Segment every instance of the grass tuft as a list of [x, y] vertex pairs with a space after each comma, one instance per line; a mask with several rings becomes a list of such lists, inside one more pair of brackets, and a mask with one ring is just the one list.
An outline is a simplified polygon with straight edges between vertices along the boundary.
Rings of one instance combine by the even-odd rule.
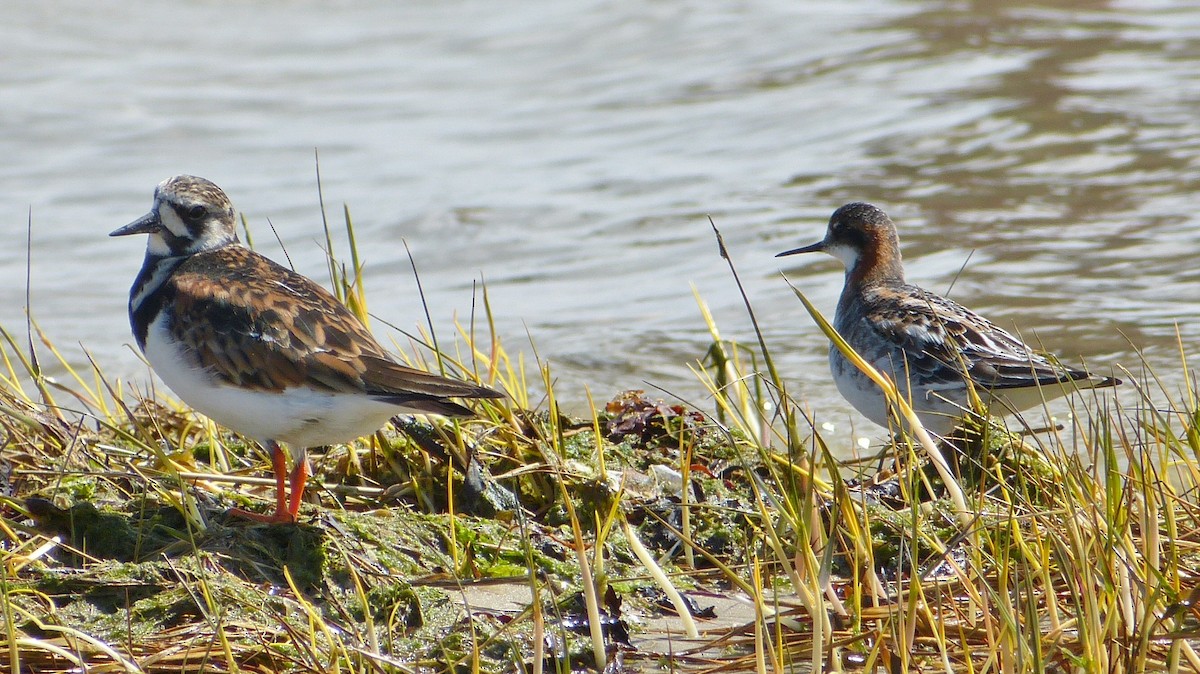
[[[697, 296], [713, 346], [693, 370], [711, 394], [704, 407], [652, 398], [640, 391], [614, 392], [583, 419], [561, 413], [551, 363], [508, 350], [497, 333], [486, 285], [480, 284], [480, 313], [435, 344], [431, 326], [395, 345], [405, 363], [502, 389], [507, 401], [473, 401], [473, 419], [400, 418], [370, 438], [313, 452], [315, 475], [298, 525], [265, 526], [230, 518], [227, 508], [266, 506], [272, 481], [262, 452], [152, 389], [136, 390], [108, 377], [88, 353], [89, 371], [76, 370], [31, 319], [28, 344], [4, 331], [0, 352], [0, 669], [39, 672], [560, 672], [584, 670], [771, 671], [1131, 672], [1200, 670], [1200, 589], [1200, 414], [1197, 378], [1181, 358], [1186, 388], [1171, 392], [1149, 367], [1118, 399], [1078, 396], [1060, 430], [1039, 434], [994, 420], [969, 428], [955, 444], [935, 443], [920, 432], [888, 442], [871, 462], [840, 460], [772, 366], [762, 333], [749, 345], [727, 341]], [[366, 316], [365, 292], [349, 212], [344, 211], [352, 263], [337, 264], [328, 228], [329, 271], [342, 299]], [[46, 363], [67, 374], [62, 383], [45, 376]], [[818, 328], [839, 340], [807, 301]]]

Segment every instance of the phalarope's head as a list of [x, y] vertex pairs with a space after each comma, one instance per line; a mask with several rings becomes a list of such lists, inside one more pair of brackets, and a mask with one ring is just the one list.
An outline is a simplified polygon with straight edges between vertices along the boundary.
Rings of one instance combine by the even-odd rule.
[[868, 203], [856, 202], [839, 207], [831, 216], [824, 239], [813, 244], [779, 253], [776, 257], [780, 257], [813, 252], [825, 252], [841, 260], [850, 275], [862, 278], [869, 276], [885, 275], [902, 279], [903, 275], [898, 238], [894, 224], [882, 210]]

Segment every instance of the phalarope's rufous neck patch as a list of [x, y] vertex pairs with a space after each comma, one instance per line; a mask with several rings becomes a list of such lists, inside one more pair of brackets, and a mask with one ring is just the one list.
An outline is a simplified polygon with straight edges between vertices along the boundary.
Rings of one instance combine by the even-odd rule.
[[[271, 454], [277, 485], [276, 510], [272, 516], [236, 513], [267, 522], [295, 522], [308, 472], [305, 448], [349, 441], [377, 430], [400, 413], [472, 416], [472, 412], [450, 398], [499, 398], [503, 395], [489, 388], [420, 371], [394, 362], [355, 315], [320, 285], [242, 246], [237, 238], [235, 211], [226, 194], [210, 180], [181, 174], [157, 185], [152, 211], [110, 235], [149, 234], [144, 263], [130, 292], [129, 314], [136, 342], [159, 377], [185, 402], [217, 422], [260, 442]], [[294, 465], [289, 477], [280, 441], [291, 446]]]
[[[822, 242], [780, 253], [777, 257], [823, 251], [841, 260], [846, 267], [845, 284], [835, 311], [834, 328], [861, 357], [893, 380], [912, 405], [927, 430], [944, 437], [970, 409], [970, 387], [993, 412], [1014, 413], [1077, 390], [1112, 386], [1121, 383], [1118, 379], [1093, 375], [1083, 370], [1063, 366], [1039, 354], [1013, 335], [951, 300], [905, 282], [898, 237], [893, 222], [881, 209], [866, 203], [850, 203], [834, 211]], [[830, 366], [838, 390], [856, 409], [878, 425], [889, 427], [888, 404], [880, 388], [831, 345]]]

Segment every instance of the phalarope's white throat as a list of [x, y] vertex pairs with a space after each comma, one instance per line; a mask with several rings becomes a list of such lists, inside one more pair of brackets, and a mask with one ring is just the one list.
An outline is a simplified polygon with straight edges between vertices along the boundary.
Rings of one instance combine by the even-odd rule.
[[[840, 259], [846, 267], [845, 284], [836, 309], [834, 327], [857, 353], [896, 383], [928, 431], [941, 436], [950, 433], [971, 407], [969, 391], [971, 387], [992, 412], [1009, 413], [1025, 410], [1072, 391], [1117, 385], [1121, 380], [1063, 366], [1039, 354], [1011, 334], [955, 302], [905, 282], [898, 237], [893, 222], [881, 209], [866, 203], [850, 203], [834, 211], [822, 242], [780, 253], [777, 257], [821, 251]], [[882, 391], [835, 347], [830, 348], [830, 366], [838, 390], [856, 409], [878, 425], [890, 427], [888, 405]]]
[[[158, 184], [151, 212], [110, 235], [149, 234], [144, 263], [130, 291], [129, 314], [135, 339], [156, 373], [185, 402], [212, 419], [260, 442], [271, 454], [277, 485], [275, 514], [267, 516], [237, 511], [241, 515], [268, 522], [295, 522], [308, 472], [305, 448], [349, 441], [379, 429], [394, 415], [405, 413], [471, 416], [473, 412], [448, 398], [497, 398], [503, 395], [486, 387], [434, 375], [395, 363], [356, 317], [320, 285], [242, 246], [237, 239], [234, 207], [221, 188], [204, 178], [182, 175]], [[294, 466], [289, 477], [280, 441], [290, 445]]]

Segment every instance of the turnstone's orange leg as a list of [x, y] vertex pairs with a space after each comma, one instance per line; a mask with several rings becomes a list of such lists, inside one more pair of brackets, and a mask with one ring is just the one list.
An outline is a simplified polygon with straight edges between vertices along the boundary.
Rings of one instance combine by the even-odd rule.
[[285, 454], [281, 447], [275, 441], [270, 441], [269, 448], [271, 455], [274, 473], [277, 487], [275, 520], [281, 520], [282, 516], [287, 512], [286, 507], [285, 487], [287, 471]]
[[296, 463], [290, 475], [289, 481], [290, 497], [287, 513], [293, 522], [297, 519], [305, 488], [307, 478], [309, 474], [309, 467], [306, 452], [301, 450], [296, 458]]
[[[276, 442], [271, 441], [268, 446], [271, 455], [277, 488], [275, 513], [271, 515], [265, 515], [244, 510], [240, 508], [234, 508], [229, 511], [231, 515], [259, 522], [270, 523], [292, 523], [296, 521], [299, 508], [299, 498], [295, 493], [294, 481], [296, 476], [296, 471], [292, 473], [293, 487], [293, 505], [290, 509], [287, 497], [288, 472], [286, 465], [286, 458], [282, 449]], [[306, 466], [307, 462], [303, 460], [297, 466], [298, 471], [301, 465]], [[303, 492], [303, 477], [301, 479], [300, 497]]]

